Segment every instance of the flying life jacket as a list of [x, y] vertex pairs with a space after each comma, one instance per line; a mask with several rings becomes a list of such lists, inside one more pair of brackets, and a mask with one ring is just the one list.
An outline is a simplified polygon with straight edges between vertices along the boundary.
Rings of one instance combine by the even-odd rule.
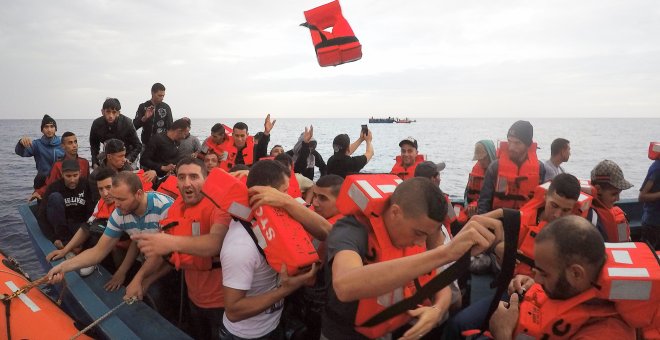
[[660, 160], [660, 142], [650, 142], [648, 154], [649, 159], [654, 160]]
[[[304, 12], [306, 22], [300, 25], [309, 28], [313, 44], [314, 45], [319, 65], [323, 67], [330, 66], [336, 66], [345, 63], [359, 60], [362, 56], [361, 45], [352, 30], [349, 24], [343, 16], [340, 5], [338, 1], [334, 1]], [[329, 27], [333, 30], [328, 31]]]
[[415, 159], [413, 164], [406, 168], [403, 167], [401, 155], [396, 156], [396, 161], [393, 167], [389, 173], [396, 175], [403, 180], [414, 177], [415, 170], [417, 165], [421, 162], [425, 161], [425, 155], [418, 154]]
[[[187, 206], [181, 197], [177, 198], [169, 209], [167, 218], [160, 221], [161, 231], [178, 236], [197, 236], [209, 234], [211, 229], [211, 217], [215, 208], [219, 208], [228, 212], [233, 216], [249, 220], [251, 212], [248, 202], [247, 188], [238, 180], [221, 169], [213, 169], [208, 175], [202, 188], [203, 199], [194, 206]], [[219, 268], [219, 255], [214, 257], [204, 257], [181, 253], [173, 252], [169, 259], [176, 269], [197, 270], [210, 270], [214, 268]]]
[[537, 144], [533, 143], [528, 147], [526, 159], [520, 167], [509, 158], [507, 142], [500, 142], [500, 146], [498, 152], [499, 164], [492, 205], [492, 210], [499, 208], [509, 208], [518, 209], [533, 196], [534, 189], [540, 184], [540, 177], [539, 172], [540, 168], [536, 153]]
[[[593, 197], [593, 202], [591, 206], [594, 211], [591, 218], [591, 222], [595, 227], [599, 221], [603, 227], [607, 237], [607, 242], [626, 242], [630, 240], [630, 226], [627, 218], [623, 210], [619, 206], [614, 206], [611, 208], [606, 208], [600, 200], [598, 199], [597, 188], [589, 185], [588, 187], [583, 187], [583, 190]], [[580, 183], [587, 183], [589, 182], [583, 181]]]
[[156, 191], [169, 196], [174, 199], [178, 198], [180, 194], [178, 187], [177, 181], [177, 177], [173, 175], [169, 175], [163, 182], [161, 182]]
[[[386, 208], [389, 198], [397, 186], [402, 180], [394, 175], [353, 175], [347, 176], [342, 186], [336, 203], [338, 208], [343, 215], [352, 215], [372, 229], [368, 234], [368, 246], [369, 252], [366, 257], [365, 265], [387, 261], [421, 253], [426, 250], [426, 246], [415, 246], [402, 249], [395, 247], [392, 243], [383, 222], [382, 215]], [[435, 271], [421, 276], [392, 292], [387, 293], [377, 297], [361, 299], [358, 304], [357, 313], [355, 319], [356, 331], [370, 338], [380, 337], [406, 324], [412, 318], [406, 313], [401, 314], [373, 327], [359, 327], [365, 322], [388, 307], [412, 295], [435, 275]]]
[[152, 191], [153, 187], [153, 183], [152, 182], [147, 180], [144, 176], [145, 171], [143, 170], [145, 169], [141, 169], [137, 171], [136, 174], [139, 178], [142, 184], [142, 188], [144, 192], [151, 191]]
[[[234, 143], [234, 138], [230, 136], [222, 145], [223, 149], [227, 152], [227, 156], [225, 160], [220, 161], [218, 167], [225, 170], [225, 171], [229, 171], [236, 163], [236, 158], [238, 151]], [[245, 165], [250, 166], [254, 163], [254, 140], [253, 136], [247, 136], [246, 141], [246, 146], [242, 150], [243, 160]]]
[[[590, 318], [620, 316], [631, 328], [645, 328], [660, 324], [660, 267], [657, 256], [645, 243], [627, 243], [606, 243], [607, 260], [597, 282], [590, 289], [567, 300], [555, 300], [548, 298], [540, 285], [536, 284], [526, 292], [520, 306], [520, 314], [514, 338], [519, 339], [570, 339]], [[609, 300], [614, 304], [604, 304], [584, 303], [593, 299]]]
[[466, 203], [476, 202], [478, 201], [485, 174], [486, 168], [485, 170], [478, 161], [473, 167], [469, 175], [467, 186], [467, 199]]

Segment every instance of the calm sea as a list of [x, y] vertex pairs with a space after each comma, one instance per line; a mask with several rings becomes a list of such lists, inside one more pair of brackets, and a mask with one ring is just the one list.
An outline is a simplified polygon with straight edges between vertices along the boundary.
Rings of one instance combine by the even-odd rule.
[[[648, 142], [660, 140], [660, 119], [607, 119], [599, 120], [577, 119], [533, 119], [535, 139], [541, 148], [538, 153], [541, 160], [549, 158], [551, 141], [560, 136], [571, 141], [572, 155], [570, 161], [562, 166], [569, 172], [580, 178], [589, 178], [590, 171], [601, 159], [612, 159], [621, 166], [626, 178], [636, 186], [622, 193], [622, 198], [637, 198], [639, 187], [651, 162], [647, 157]], [[411, 124], [370, 124], [374, 139], [375, 156], [365, 168], [364, 172], [385, 172], [390, 171], [394, 158], [399, 153], [398, 142], [409, 135], [418, 139], [420, 153], [426, 154], [429, 160], [446, 162], [447, 166], [442, 173], [441, 188], [453, 197], [461, 197], [471, 168], [474, 143], [481, 139], [504, 140], [509, 127], [516, 119], [421, 119]], [[24, 204], [31, 193], [32, 180], [36, 172], [33, 159], [20, 157], [14, 154], [15, 144], [22, 135], [40, 138], [40, 120], [0, 120], [5, 136], [0, 142], [0, 149], [5, 160], [0, 167], [0, 249], [19, 259], [28, 272], [37, 277], [44, 273], [35, 259], [28, 236], [17, 209], [19, 205]], [[348, 133], [352, 139], [358, 137], [361, 124], [367, 123], [367, 119], [280, 119], [272, 132], [270, 146], [281, 143], [287, 151], [293, 146], [306, 125], [313, 124], [319, 152], [327, 160], [332, 153], [331, 141], [338, 133]], [[80, 145], [79, 154], [90, 160], [89, 131], [92, 120], [58, 120], [58, 136], [67, 130], [77, 134]], [[218, 121], [212, 119], [195, 119], [191, 132], [202, 140], [210, 134], [210, 127]], [[263, 129], [263, 119], [247, 119], [251, 134]], [[238, 119], [224, 119], [219, 122], [232, 126]], [[363, 146], [355, 154], [364, 153]]]

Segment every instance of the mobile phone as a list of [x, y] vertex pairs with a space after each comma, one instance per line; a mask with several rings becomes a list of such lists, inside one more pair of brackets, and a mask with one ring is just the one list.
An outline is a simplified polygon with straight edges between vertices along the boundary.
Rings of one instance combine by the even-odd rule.
[[362, 128], [361, 133], [365, 135], [365, 136], [368, 135], [368, 131], [369, 132], [367, 124], [362, 124], [361, 127]]

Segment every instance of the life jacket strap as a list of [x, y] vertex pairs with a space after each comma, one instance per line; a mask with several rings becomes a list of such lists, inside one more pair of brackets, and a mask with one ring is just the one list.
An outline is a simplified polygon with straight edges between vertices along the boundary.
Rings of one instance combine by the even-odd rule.
[[252, 229], [252, 227], [251, 223], [244, 221], [239, 219], [233, 218], [235, 222], [236, 221], [240, 222], [241, 224], [248, 233], [252, 239], [261, 255], [267, 260], [266, 255], [264, 251], [260, 245], [254, 232]]

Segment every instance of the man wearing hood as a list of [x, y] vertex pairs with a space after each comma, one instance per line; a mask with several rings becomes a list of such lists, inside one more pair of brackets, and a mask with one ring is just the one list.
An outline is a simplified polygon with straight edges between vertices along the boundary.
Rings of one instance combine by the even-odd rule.
[[324, 176], [327, 172], [326, 168], [327, 168], [326, 164], [322, 157], [316, 150], [317, 142], [313, 137], [313, 126], [308, 127], [310, 128], [305, 127], [305, 131], [300, 136], [293, 149], [286, 152], [293, 158], [294, 166], [294, 172], [299, 173], [311, 180], [314, 180], [314, 168], [318, 167], [320, 172], [320, 176]]
[[[374, 155], [374, 149], [372, 143], [372, 133], [370, 129], [365, 132], [361, 132], [359, 138], [352, 143], [350, 141], [350, 137], [346, 134], [341, 134], [336, 136], [333, 141], [333, 148], [334, 154], [328, 159], [328, 174], [335, 174], [345, 178], [347, 175], [352, 174], [359, 173]], [[366, 144], [366, 149], [364, 154], [359, 156], [351, 156], [364, 140]]]
[[100, 163], [99, 159], [100, 145], [107, 140], [114, 138], [118, 139], [124, 142], [126, 149], [126, 157], [132, 164], [136, 160], [142, 148], [142, 145], [134, 127], [131, 119], [121, 114], [121, 105], [118, 99], [114, 98], [107, 98], [103, 104], [101, 112], [102, 116], [94, 120], [90, 132], [90, 146], [92, 158], [92, 164], [95, 169]]
[[43, 134], [41, 139], [33, 140], [29, 137], [25, 136], [20, 139], [16, 145], [15, 149], [15, 153], [22, 157], [34, 157], [37, 170], [37, 174], [34, 180], [34, 189], [38, 188], [43, 185], [53, 166], [57, 159], [64, 156], [64, 152], [61, 146], [61, 141], [60, 137], [56, 136], [57, 126], [56, 121], [47, 114], [43, 116], [41, 124], [41, 130]]

